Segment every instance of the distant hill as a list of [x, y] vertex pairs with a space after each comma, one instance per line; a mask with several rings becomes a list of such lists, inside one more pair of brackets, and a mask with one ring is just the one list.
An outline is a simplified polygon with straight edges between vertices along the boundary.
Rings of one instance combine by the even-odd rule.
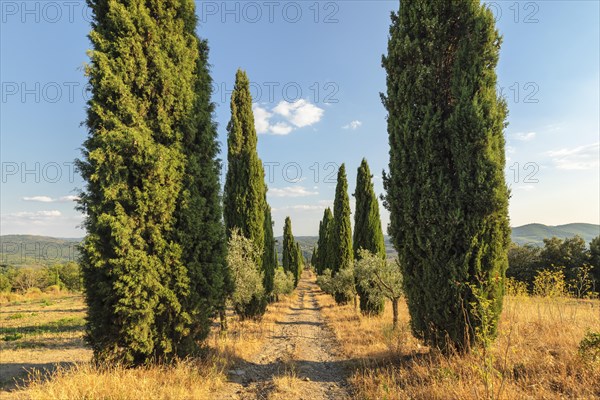
[[[79, 254], [76, 245], [82, 240], [75, 238], [59, 238], [30, 235], [2, 235], [0, 239], [0, 263], [5, 264], [25, 266], [30, 265], [48, 265], [76, 260]], [[581, 223], [574, 223], [556, 226], [549, 226], [541, 224], [530, 224], [518, 227], [512, 228], [512, 241], [521, 245], [528, 243], [539, 246], [543, 246], [543, 239], [555, 236], [562, 239], [580, 235], [588, 244], [592, 239], [600, 234], [600, 225]], [[307, 261], [311, 259], [312, 251], [318, 240], [318, 236], [295, 236]], [[388, 257], [394, 257], [396, 253], [389, 236], [385, 236], [385, 244]], [[281, 261], [282, 247], [282, 236], [276, 237], [278, 253]]]
[[79, 254], [77, 246], [81, 239], [69, 238], [57, 238], [44, 236], [28, 235], [2, 235], [0, 238], [0, 263], [20, 266], [49, 265], [77, 260]]
[[568, 224], [555, 226], [549, 226], [541, 224], [529, 224], [518, 227], [512, 228], [512, 241], [519, 244], [524, 244], [528, 243], [540, 246], [543, 246], [543, 238], [557, 237], [561, 239], [569, 238], [579, 234], [588, 244], [592, 239], [600, 234], [600, 225], [581, 223], [572, 223]]

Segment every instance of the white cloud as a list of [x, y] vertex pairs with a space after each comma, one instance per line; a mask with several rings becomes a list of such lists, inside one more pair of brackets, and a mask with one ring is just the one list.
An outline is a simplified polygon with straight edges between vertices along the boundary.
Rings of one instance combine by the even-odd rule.
[[292, 103], [285, 101], [281, 101], [273, 110], [273, 112], [285, 118], [290, 123], [299, 128], [313, 125], [321, 120], [324, 113], [324, 110], [303, 99], [301, 99]]
[[301, 186], [289, 186], [291, 187], [277, 188], [271, 188], [268, 190], [268, 194], [274, 197], [305, 197], [309, 196], [318, 195], [318, 192], [309, 190], [305, 187]]
[[65, 203], [75, 201], [79, 199], [79, 197], [77, 196], [72, 195], [68, 195], [66, 196], [62, 196], [58, 198], [53, 198], [49, 196], [39, 196], [23, 197], [22, 199], [25, 201], [35, 202], [52, 203]]
[[25, 201], [40, 202], [53, 202], [53, 200], [51, 197], [47, 196], [33, 196], [31, 197], [23, 197], [24, 202]]
[[527, 132], [525, 133], [521, 132], [519, 133], [515, 133], [514, 135], [515, 139], [520, 141], [524, 141], [524, 142], [533, 140], [536, 136], [536, 132]]
[[342, 129], [348, 129], [355, 130], [362, 126], [362, 122], [357, 120], [353, 120], [348, 124], [343, 126]]
[[[305, 100], [301, 99], [293, 103], [282, 101], [270, 111], [258, 104], [253, 104], [253, 109], [256, 131], [260, 134], [287, 135], [296, 129], [312, 125], [320, 121], [325, 111]], [[272, 122], [274, 116], [283, 120]]]
[[551, 157], [557, 169], [574, 170], [586, 170], [598, 168], [600, 165], [600, 142], [594, 143], [569, 149], [569, 147], [554, 151], [548, 151], [546, 154]]
[[261, 134], [268, 133], [270, 125], [268, 120], [271, 118], [272, 114], [265, 109], [261, 107], [255, 103], [253, 106], [253, 111], [255, 123], [255, 128], [257, 133]]
[[275, 135], [286, 135], [293, 131], [292, 130], [294, 128], [284, 122], [278, 122], [273, 125], [270, 126], [270, 132], [274, 134]]

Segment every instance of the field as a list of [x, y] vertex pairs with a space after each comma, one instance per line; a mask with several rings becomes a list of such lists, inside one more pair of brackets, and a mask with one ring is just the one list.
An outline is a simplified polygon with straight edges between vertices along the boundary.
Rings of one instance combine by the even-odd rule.
[[487, 351], [475, 351], [468, 355], [443, 356], [423, 346], [410, 334], [406, 305], [401, 302], [399, 330], [391, 330], [391, 307], [387, 307], [384, 316], [372, 318], [361, 316], [352, 305], [337, 306], [332, 298], [319, 290], [312, 274], [306, 272], [295, 294], [270, 306], [261, 323], [237, 320], [231, 316], [229, 333], [221, 336], [215, 329], [208, 342], [209, 348], [205, 360], [185, 360], [174, 366], [157, 366], [137, 369], [95, 368], [89, 364], [91, 353], [82, 340], [85, 309], [81, 295], [40, 294], [2, 299], [0, 338], [1, 350], [2, 399], [139, 399], [143, 398], [168, 399], [335, 399], [346, 398], [369, 399], [539, 399], [591, 399], [600, 397], [600, 362], [585, 359], [578, 352], [579, 344], [588, 329], [600, 331], [600, 300], [547, 299], [531, 297], [506, 297], [498, 338]]

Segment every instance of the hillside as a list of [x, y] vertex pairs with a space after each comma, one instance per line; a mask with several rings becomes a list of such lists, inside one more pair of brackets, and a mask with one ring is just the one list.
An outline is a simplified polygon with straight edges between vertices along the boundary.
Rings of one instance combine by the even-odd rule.
[[[15, 265], [46, 265], [76, 260], [78, 255], [77, 245], [81, 239], [69, 238], [59, 238], [30, 235], [2, 235], [0, 239], [0, 263]], [[551, 226], [540, 224], [530, 224], [512, 228], [512, 241], [521, 245], [527, 243], [542, 246], [544, 238], [549, 238], [555, 236], [562, 239], [578, 235], [582, 236], [587, 243], [600, 234], [600, 225], [581, 223], [572, 223], [563, 225]], [[317, 242], [318, 236], [297, 236], [296, 239], [300, 244], [304, 256], [308, 261]], [[386, 252], [390, 258], [397, 254], [390, 241], [390, 236], [385, 236]], [[277, 242], [277, 248], [280, 259], [282, 251], [282, 236], [275, 238]]]
[[520, 244], [530, 243], [535, 245], [542, 246], [544, 238], [557, 237], [563, 239], [579, 235], [589, 244], [592, 239], [600, 234], [600, 225], [581, 223], [573, 223], [569, 224], [554, 226], [549, 226], [541, 224], [530, 224], [512, 228], [512, 238], [513, 242]]

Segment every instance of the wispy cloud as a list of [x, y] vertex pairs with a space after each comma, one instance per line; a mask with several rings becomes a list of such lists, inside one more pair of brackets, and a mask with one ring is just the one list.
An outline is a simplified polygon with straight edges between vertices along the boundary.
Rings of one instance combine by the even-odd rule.
[[30, 202], [54, 203], [65, 203], [75, 201], [79, 199], [77, 196], [70, 195], [66, 196], [62, 196], [57, 198], [53, 198], [49, 196], [41, 195], [39, 196], [23, 197], [22, 200]]
[[358, 120], [354, 120], [349, 123], [349, 124], [342, 126], [342, 129], [346, 129], [346, 130], [350, 129], [351, 130], [355, 130], [362, 126], [362, 122]]
[[316, 191], [312, 191], [305, 187], [301, 186], [289, 186], [291, 187], [277, 188], [271, 188], [267, 191], [269, 195], [275, 197], [304, 197], [317, 195], [320, 194]]
[[520, 133], [516, 133], [513, 135], [516, 140], [525, 142], [530, 141], [531, 141], [536, 138], [537, 133], [535, 132], [518, 132]]
[[594, 143], [574, 148], [565, 148], [553, 151], [548, 151], [546, 154], [551, 157], [556, 168], [567, 170], [587, 170], [597, 168], [600, 166], [600, 142]]

